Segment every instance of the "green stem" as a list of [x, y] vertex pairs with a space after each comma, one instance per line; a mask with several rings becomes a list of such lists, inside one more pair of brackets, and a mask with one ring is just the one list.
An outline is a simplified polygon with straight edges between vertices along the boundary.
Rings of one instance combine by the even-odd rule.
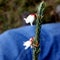
[[43, 16], [42, 18], [43, 14], [43, 13], [45, 6], [44, 2], [45, 1], [41, 2], [40, 6], [38, 8], [37, 18], [36, 23], [36, 31], [35, 38], [33, 44], [39, 43], [37, 44], [39, 44], [36, 48], [36, 46], [33, 46], [33, 60], [38, 60], [38, 56], [40, 52], [40, 37], [41, 26], [43, 19], [42, 21]]
[[[38, 41], [38, 45], [40, 41], [40, 37], [41, 25], [41, 19], [39, 18], [37, 18], [36, 24], [37, 22], [36, 27], [36, 33], [34, 43], [35, 45]], [[38, 55], [40, 51], [40, 44], [38, 47], [34, 47], [33, 50], [33, 60], [38, 60]]]

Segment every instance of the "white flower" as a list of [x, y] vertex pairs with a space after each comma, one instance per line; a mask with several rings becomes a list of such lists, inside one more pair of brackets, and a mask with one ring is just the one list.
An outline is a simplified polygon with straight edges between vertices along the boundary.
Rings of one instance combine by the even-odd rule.
[[27, 49], [30, 47], [32, 48], [33, 38], [30, 38], [28, 41], [24, 42], [23, 47], [24, 45], [26, 50]]
[[24, 19], [27, 24], [30, 23], [31, 27], [32, 26], [36, 16], [35, 14], [31, 14], [26, 17], [28, 18], [24, 18]]

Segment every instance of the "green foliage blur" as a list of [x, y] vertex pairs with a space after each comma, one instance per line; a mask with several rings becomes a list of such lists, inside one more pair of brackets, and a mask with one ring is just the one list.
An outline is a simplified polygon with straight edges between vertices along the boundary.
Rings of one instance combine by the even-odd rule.
[[42, 1], [40, 0], [0, 0], [0, 33], [1, 33], [9, 29], [16, 28], [24, 25], [23, 21], [21, 17], [24, 12], [26, 11], [31, 13], [36, 11], [36, 9], [37, 5]]
[[22, 16], [23, 12], [28, 11], [29, 12], [33, 12], [35, 9], [36, 4], [40, 2], [41, 1], [34, 0], [36, 1], [32, 0], [0, 0], [0, 33], [1, 33], [9, 29], [19, 27], [23, 25], [23, 20], [21, 18], [21, 14]]

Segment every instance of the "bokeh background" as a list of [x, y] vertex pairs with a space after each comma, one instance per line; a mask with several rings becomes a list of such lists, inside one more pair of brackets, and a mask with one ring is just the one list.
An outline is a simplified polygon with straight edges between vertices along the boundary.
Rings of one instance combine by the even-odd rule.
[[[37, 11], [37, 7], [41, 1], [42, 0], [0, 0], [0, 34], [7, 30], [20, 27], [26, 25], [25, 21], [22, 19], [31, 13], [36, 13]], [[55, 22], [53, 23], [58, 22], [60, 22], [59, 15], [56, 11], [56, 7], [60, 4], [60, 0], [46, 0], [46, 2], [48, 6], [48, 7], [45, 13], [46, 13], [44, 22], [43, 23], [43, 24], [48, 23], [50, 23]]]

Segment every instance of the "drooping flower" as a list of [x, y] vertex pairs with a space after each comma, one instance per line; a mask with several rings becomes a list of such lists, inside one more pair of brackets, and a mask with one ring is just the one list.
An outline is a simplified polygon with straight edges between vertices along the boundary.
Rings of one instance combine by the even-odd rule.
[[31, 14], [26, 17], [28, 18], [24, 18], [24, 19], [27, 24], [30, 23], [31, 27], [32, 26], [36, 16], [35, 14]]
[[26, 50], [27, 49], [30, 47], [32, 48], [32, 45], [34, 38], [33, 37], [31, 38], [27, 41], [23, 43], [23, 47], [24, 45]]

